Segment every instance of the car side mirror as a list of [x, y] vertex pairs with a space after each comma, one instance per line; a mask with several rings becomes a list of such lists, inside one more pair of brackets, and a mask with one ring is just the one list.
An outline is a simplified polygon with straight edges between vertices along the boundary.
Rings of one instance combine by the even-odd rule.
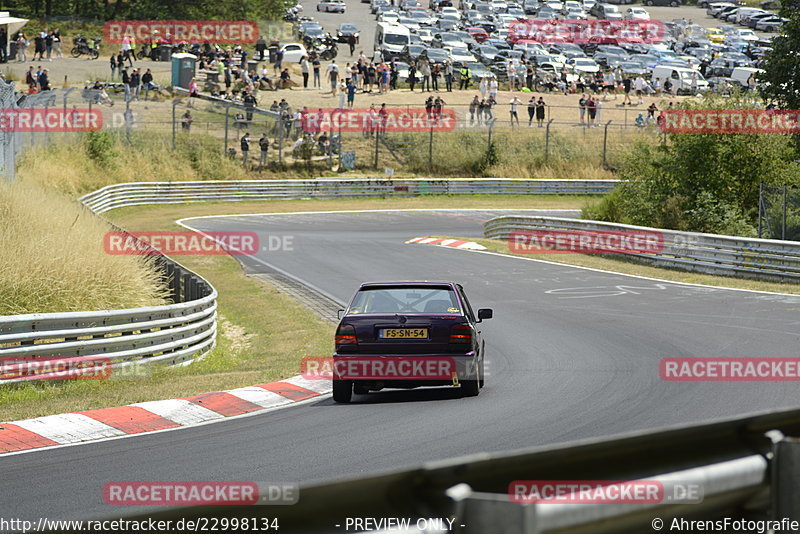
[[483, 309], [479, 309], [478, 312], [478, 317], [479, 321], [481, 321], [485, 319], [491, 319], [493, 316], [493, 310], [491, 309], [485, 308]]
[[338, 319], [342, 319], [344, 315], [344, 311], [343, 309], [339, 309], [337, 313]]

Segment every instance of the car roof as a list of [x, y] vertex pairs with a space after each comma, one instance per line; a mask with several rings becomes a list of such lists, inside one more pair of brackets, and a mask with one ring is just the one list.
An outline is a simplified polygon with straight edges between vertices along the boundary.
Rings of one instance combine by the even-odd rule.
[[456, 285], [456, 282], [446, 281], [432, 281], [424, 280], [422, 281], [396, 281], [370, 282], [362, 283], [359, 289], [379, 288], [388, 287], [396, 287], [400, 288], [405, 287], [438, 287], [447, 286], [452, 287]]

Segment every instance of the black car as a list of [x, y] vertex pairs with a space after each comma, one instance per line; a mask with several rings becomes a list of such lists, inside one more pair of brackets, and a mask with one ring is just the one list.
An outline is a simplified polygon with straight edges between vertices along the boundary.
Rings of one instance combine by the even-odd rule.
[[419, 55], [419, 60], [426, 59], [432, 64], [443, 64], [445, 60], [450, 60], [450, 55], [446, 50], [442, 49], [429, 48]]
[[493, 63], [496, 57], [499, 55], [500, 51], [496, 47], [489, 45], [481, 45], [473, 52], [479, 61], [485, 65], [489, 65]]
[[338, 26], [337, 32], [337, 41], [341, 43], [346, 43], [350, 35], [354, 36], [357, 44], [359, 42], [360, 30], [356, 25], [348, 23], [343, 23]]
[[424, 45], [409, 44], [405, 46], [402, 50], [399, 55], [399, 59], [405, 62], [410, 63], [413, 61], [417, 61], [422, 53], [428, 48]]
[[453, 282], [379, 282], [361, 284], [346, 309], [340, 311], [340, 322], [336, 330], [332, 381], [334, 402], [349, 403], [353, 394], [365, 394], [385, 388], [414, 388], [424, 386], [458, 386], [464, 396], [477, 396], [484, 383], [484, 344], [479, 326], [482, 320], [492, 318], [492, 309], [480, 309], [474, 312], [461, 285]]

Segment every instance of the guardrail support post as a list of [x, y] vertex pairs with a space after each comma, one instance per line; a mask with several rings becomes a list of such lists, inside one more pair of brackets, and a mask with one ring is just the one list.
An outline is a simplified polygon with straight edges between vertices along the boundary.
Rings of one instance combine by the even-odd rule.
[[610, 120], [605, 124], [604, 129], [603, 154], [603, 158], [602, 163], [604, 167], [607, 167], [607, 147], [608, 129], [609, 125], [613, 122]]
[[226, 103], [225, 110], [225, 119], [224, 142], [224, 155], [228, 156], [227, 155], [228, 151], [229, 127], [229, 117], [230, 103]]
[[552, 123], [554, 119], [550, 119], [547, 124], [546, 129], [545, 155], [545, 164], [547, 164], [549, 159], [550, 129], [551, 123]]
[[185, 302], [191, 300], [190, 296], [191, 292], [191, 280], [192, 278], [190, 273], [184, 273], [182, 282], [183, 289], [182, 294], [182, 298], [181, 302]]
[[780, 521], [785, 518], [791, 521], [800, 521], [800, 439], [785, 437], [773, 445], [772, 478], [771, 490], [773, 510], [773, 519]]

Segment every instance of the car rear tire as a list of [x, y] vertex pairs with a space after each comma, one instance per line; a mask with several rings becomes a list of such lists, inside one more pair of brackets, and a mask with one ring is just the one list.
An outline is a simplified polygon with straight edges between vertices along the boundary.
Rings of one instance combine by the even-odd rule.
[[354, 387], [352, 381], [344, 380], [333, 380], [333, 390], [332, 392], [334, 401], [338, 403], [350, 403], [352, 396]]
[[477, 396], [480, 391], [480, 364], [475, 367], [473, 375], [468, 379], [462, 380], [460, 387], [462, 396], [466, 397], [470, 397]]

